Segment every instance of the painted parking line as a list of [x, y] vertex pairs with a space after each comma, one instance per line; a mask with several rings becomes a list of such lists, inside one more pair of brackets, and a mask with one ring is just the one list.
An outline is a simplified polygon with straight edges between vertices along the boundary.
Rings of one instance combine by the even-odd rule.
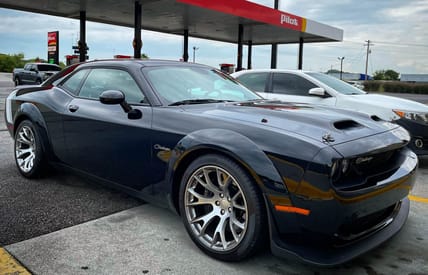
[[408, 196], [411, 201], [421, 202], [423, 203], [427, 203], [428, 205], [428, 198], [425, 198], [412, 195], [410, 195]]
[[31, 273], [24, 267], [14, 258], [4, 249], [0, 247], [0, 274], [5, 275], [16, 275], [20, 274], [25, 275], [31, 275]]

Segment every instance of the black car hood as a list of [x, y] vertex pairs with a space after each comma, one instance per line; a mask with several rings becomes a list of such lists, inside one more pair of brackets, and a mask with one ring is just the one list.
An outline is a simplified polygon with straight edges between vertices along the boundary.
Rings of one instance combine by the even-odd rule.
[[182, 107], [189, 112], [202, 113], [203, 116], [220, 118], [232, 122], [239, 122], [256, 127], [269, 127], [270, 130], [292, 132], [320, 142], [327, 143], [333, 145], [381, 133], [399, 127], [396, 125], [376, 118], [372, 118], [367, 115], [355, 112], [336, 109], [305, 104], [294, 104], [275, 101], [250, 101], [250, 102], [215, 104], [217, 108], [213, 108], [213, 104], [193, 105], [187, 105]]

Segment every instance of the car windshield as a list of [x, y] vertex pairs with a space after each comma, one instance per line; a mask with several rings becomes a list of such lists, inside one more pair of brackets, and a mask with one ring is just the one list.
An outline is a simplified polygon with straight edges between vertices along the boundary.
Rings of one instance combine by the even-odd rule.
[[350, 95], [354, 95], [365, 94], [365, 92], [343, 81], [333, 77], [327, 75], [322, 73], [311, 72], [306, 74], [314, 78], [335, 90], [336, 91], [343, 94]]
[[61, 71], [61, 68], [56, 66], [50, 65], [38, 65], [38, 70], [41, 71]]
[[147, 67], [143, 69], [148, 80], [158, 95], [169, 105], [212, 103], [222, 101], [242, 101], [262, 99], [260, 96], [249, 90], [230, 77], [214, 69], [208, 67], [190, 66], [170, 66], [166, 67], [161, 66], [157, 67]]

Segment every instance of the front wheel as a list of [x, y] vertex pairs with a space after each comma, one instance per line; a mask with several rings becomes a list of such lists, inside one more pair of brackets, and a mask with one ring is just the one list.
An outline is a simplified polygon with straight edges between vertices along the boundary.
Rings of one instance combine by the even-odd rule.
[[17, 86], [21, 85], [21, 81], [20, 81], [19, 77], [15, 77], [14, 84], [15, 82], [15, 86]]
[[180, 188], [180, 212], [187, 231], [196, 245], [207, 254], [215, 258], [226, 261], [239, 261], [253, 254], [262, 244], [266, 235], [265, 209], [261, 195], [254, 182], [245, 171], [231, 159], [218, 155], [213, 154], [200, 157], [191, 163], [184, 174]]
[[19, 125], [16, 132], [15, 137], [15, 158], [16, 164], [20, 173], [24, 176], [28, 178], [35, 178], [40, 176], [45, 168], [44, 155], [43, 149], [41, 143], [41, 138], [36, 129], [34, 124], [29, 120], [23, 120]]

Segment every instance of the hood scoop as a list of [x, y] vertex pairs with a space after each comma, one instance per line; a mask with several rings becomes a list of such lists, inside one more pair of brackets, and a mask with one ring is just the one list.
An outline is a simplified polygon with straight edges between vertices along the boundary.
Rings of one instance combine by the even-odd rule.
[[343, 121], [338, 121], [333, 124], [336, 129], [339, 130], [349, 130], [363, 127], [362, 125], [357, 122], [353, 120], [341, 120]]

